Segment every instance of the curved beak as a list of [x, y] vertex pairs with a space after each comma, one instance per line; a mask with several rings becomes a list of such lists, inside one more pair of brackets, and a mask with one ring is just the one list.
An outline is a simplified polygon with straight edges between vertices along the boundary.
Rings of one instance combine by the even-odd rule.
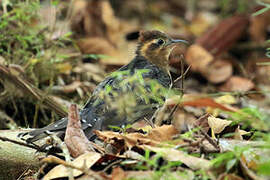
[[177, 43], [182, 43], [189, 44], [189, 42], [185, 40], [179, 39], [171, 39], [167, 42], [166, 46]]

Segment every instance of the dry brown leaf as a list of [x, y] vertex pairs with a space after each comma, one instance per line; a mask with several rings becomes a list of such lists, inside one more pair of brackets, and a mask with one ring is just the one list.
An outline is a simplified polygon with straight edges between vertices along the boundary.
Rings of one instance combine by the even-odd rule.
[[232, 122], [232, 121], [220, 119], [221, 118], [216, 118], [212, 116], [208, 117], [208, 123], [210, 127], [213, 131], [216, 134], [221, 133], [225, 128], [225, 127], [229, 126]]
[[[259, 14], [261, 15], [255, 16], [251, 16], [251, 22], [249, 28], [249, 32], [252, 39], [253, 40], [257, 42], [264, 42], [266, 40], [267, 32], [267, 27], [270, 23], [270, 11], [266, 11], [266, 12]], [[257, 7], [256, 10], [257, 11], [265, 7], [261, 6], [259, 7]]]
[[188, 48], [188, 49], [185, 56], [188, 64], [191, 65], [191, 70], [198, 72], [204, 72], [207, 68], [208, 66], [214, 59], [213, 55], [212, 55], [205, 49], [201, 46], [196, 44], [192, 45]]
[[89, 37], [87, 38], [83, 38], [77, 41], [77, 44], [83, 54], [100, 54], [109, 55], [107, 56], [114, 54], [115, 48], [105, 39], [101, 37]]
[[260, 64], [267, 63], [265, 64], [270, 63], [270, 59], [268, 58], [259, 58], [253, 59], [255, 58], [250, 58], [248, 61], [247, 66], [246, 64], [245, 68], [249, 74], [253, 75], [255, 78], [255, 82], [259, 84], [270, 85], [270, 66], [268, 65], [258, 65]]
[[186, 132], [186, 130], [190, 127], [192, 127], [193, 123], [195, 123], [197, 118], [195, 118], [195, 116], [191, 113], [187, 113], [186, 111], [178, 109], [175, 113], [172, 121], [172, 126], [173, 124], [175, 128], [179, 130], [180, 134], [182, 132]]
[[166, 125], [152, 129], [152, 131], [147, 134], [135, 133], [124, 134], [120, 134], [116, 132], [108, 131], [95, 131], [98, 137], [108, 143], [113, 143], [115, 142], [115, 138], [119, 141], [123, 140], [126, 147], [129, 148], [133, 147], [137, 145], [145, 144], [153, 146], [155, 146], [162, 143], [162, 142], [172, 140], [173, 136], [177, 134], [178, 134], [178, 132], [174, 126], [170, 125]]
[[196, 126], [200, 127], [200, 129], [206, 133], [207, 133], [210, 127], [209, 126], [208, 121], [208, 117], [211, 115], [207, 114], [204, 114], [206, 115], [201, 116], [199, 119], [194, 122]]
[[186, 60], [189, 65], [191, 65], [191, 70], [202, 73], [203, 76], [208, 80], [213, 83], [219, 83], [224, 81], [229, 78], [232, 74], [232, 64], [227, 61], [219, 59], [215, 60], [214, 61], [214, 56], [204, 48], [201, 46], [197, 44], [193, 45], [191, 45], [188, 49], [186, 53]]
[[218, 59], [212, 63], [207, 66], [202, 73], [207, 80], [213, 83], [219, 83], [223, 82], [229, 78], [232, 75], [233, 71], [232, 64], [226, 60]]
[[255, 87], [254, 83], [250, 80], [242, 77], [236, 76], [232, 76], [228, 81], [219, 88], [222, 91], [241, 91], [245, 92], [250, 90], [254, 88]]
[[94, 150], [91, 144], [85, 135], [82, 129], [81, 128], [81, 124], [78, 109], [76, 105], [74, 104], [72, 104], [69, 109], [68, 118], [68, 123], [67, 128], [65, 134], [65, 138], [64, 140], [71, 155], [71, 156], [76, 157], [86, 152], [93, 151], [95, 151]]
[[119, 38], [120, 23], [118, 19], [114, 15], [113, 9], [112, 9], [109, 0], [91, 1], [86, 1], [78, 0], [73, 3], [73, 7], [71, 17], [70, 19], [71, 23], [71, 29], [79, 35], [85, 35], [88, 37], [101, 37], [108, 41], [108, 43], [116, 45], [116, 43]]
[[201, 36], [202, 34], [203, 33], [207, 31], [210, 26], [217, 23], [217, 19], [218, 20], [216, 15], [207, 11], [204, 11], [196, 13], [196, 16], [193, 18], [192, 19], [191, 25], [189, 26], [189, 30], [197, 37]]
[[[46, 180], [54, 179], [59, 178], [68, 177], [70, 173], [71, 171], [74, 177], [81, 175], [83, 172], [82, 172], [76, 169], [69, 169], [63, 165], [58, 165], [46, 174], [43, 179]], [[98, 153], [94, 152], [88, 152], [80, 156], [70, 163], [73, 165], [77, 167], [84, 167], [88, 169], [89, 168], [97, 162], [101, 157], [102, 156]]]
[[[153, 171], [126, 171], [120, 170], [120, 172], [117, 170], [114, 173], [114, 171], [112, 172], [116, 175], [112, 176], [112, 179], [115, 180], [132, 179], [140, 180], [153, 179], [155, 178], [155, 172]], [[177, 171], [173, 172], [170, 172], [169, 178], [167, 173], [162, 174], [162, 175], [158, 178], [163, 180], [166, 179], [174, 179], [189, 180], [193, 180], [195, 176], [193, 172], [191, 171], [184, 171], [188, 173], [180, 173]], [[121, 176], [123, 172], [124, 174], [124, 178]], [[119, 177], [118, 175], [117, 172], [118, 173], [120, 173]], [[114, 169], [116, 169], [120, 168], [118, 167]]]
[[247, 16], [243, 15], [237, 15], [233, 16], [223, 20], [218, 24], [211, 29], [209, 30], [202, 36], [196, 40], [196, 44], [198, 44], [205, 48], [208, 52], [215, 56], [216, 56], [229, 49], [243, 34], [248, 24], [249, 20]]
[[192, 156], [182, 151], [170, 148], [163, 148], [155, 147], [147, 145], [143, 145], [139, 147], [142, 147], [143, 149], [147, 149], [154, 152], [162, 154], [162, 157], [169, 161], [180, 161], [193, 170], [205, 169], [204, 170], [211, 168], [211, 164], [208, 160]]
[[112, 173], [111, 177], [112, 175], [112, 180], [121, 180], [126, 178], [126, 174], [124, 170], [122, 168], [118, 167], [114, 168], [113, 169]]
[[203, 98], [197, 97], [197, 100], [195, 96], [193, 100], [191, 99], [193, 98], [188, 97], [186, 101], [184, 99], [183, 104], [184, 106], [188, 106], [201, 107], [209, 107], [216, 108], [226, 111], [236, 112], [238, 109], [231, 107], [232, 106], [222, 104], [215, 101], [214, 99], [210, 98]]
[[235, 131], [234, 136], [234, 138], [232, 139], [239, 140], [243, 140], [243, 137], [241, 136], [249, 134], [249, 132], [242, 130], [241, 130], [239, 126], [238, 126]]
[[113, 169], [112, 176], [112, 180], [119, 180], [128, 179], [132, 179], [134, 178], [139, 180], [140, 179], [151, 179], [153, 177], [154, 173], [153, 171], [125, 171], [119, 167], [117, 167]]

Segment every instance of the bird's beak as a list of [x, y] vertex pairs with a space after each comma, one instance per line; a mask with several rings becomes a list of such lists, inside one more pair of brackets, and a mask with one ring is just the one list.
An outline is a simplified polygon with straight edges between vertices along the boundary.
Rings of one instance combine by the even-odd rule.
[[167, 46], [177, 43], [182, 43], [189, 44], [189, 42], [185, 40], [179, 39], [171, 39], [167, 42], [166, 46]]

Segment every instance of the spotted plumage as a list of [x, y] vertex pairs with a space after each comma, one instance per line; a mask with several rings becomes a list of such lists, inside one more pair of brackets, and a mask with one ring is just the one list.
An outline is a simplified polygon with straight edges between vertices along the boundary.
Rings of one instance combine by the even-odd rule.
[[[100, 130], [107, 129], [111, 126], [119, 126], [132, 123], [145, 117], [150, 118], [159, 106], [160, 107], [165, 98], [162, 89], [170, 88], [171, 80], [168, 68], [169, 67], [168, 60], [169, 55], [172, 48], [172, 44], [179, 42], [185, 42], [182, 40], [174, 40], [164, 33], [157, 31], [141, 31], [135, 58], [128, 64], [124, 66], [109, 76], [97, 86], [89, 100], [80, 112], [82, 128], [89, 140], [94, 138], [93, 130], [97, 129]], [[39, 129], [23, 134], [31, 136], [27, 140], [27, 142], [33, 142], [42, 138], [46, 137], [48, 133], [56, 132], [60, 136], [64, 134], [67, 124], [67, 118], [62, 118], [62, 119], [54, 123], [43, 128]], [[152, 92], [154, 89], [155, 93]]]

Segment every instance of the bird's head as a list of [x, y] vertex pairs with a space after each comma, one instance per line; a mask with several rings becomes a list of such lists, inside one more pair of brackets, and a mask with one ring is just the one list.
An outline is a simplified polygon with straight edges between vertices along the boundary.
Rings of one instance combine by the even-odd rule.
[[168, 70], [169, 63], [168, 59], [171, 51], [176, 43], [187, 43], [187, 41], [183, 40], [175, 40], [171, 38], [166, 34], [162, 32], [155, 30], [151, 31], [141, 31], [140, 33], [139, 40], [139, 44], [136, 53], [144, 57], [151, 62], [156, 65], [164, 69]]

